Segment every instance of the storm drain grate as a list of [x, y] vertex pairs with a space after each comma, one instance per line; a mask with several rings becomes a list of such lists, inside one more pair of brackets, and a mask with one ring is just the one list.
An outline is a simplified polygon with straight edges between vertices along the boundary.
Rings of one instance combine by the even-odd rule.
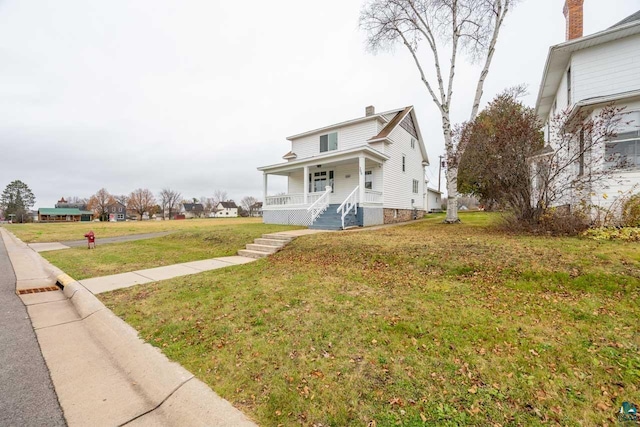
[[47, 287], [35, 288], [18, 290], [18, 294], [20, 295], [27, 294], [38, 293], [54, 291], [60, 290], [60, 288], [56, 286], [50, 286], [52, 287]]

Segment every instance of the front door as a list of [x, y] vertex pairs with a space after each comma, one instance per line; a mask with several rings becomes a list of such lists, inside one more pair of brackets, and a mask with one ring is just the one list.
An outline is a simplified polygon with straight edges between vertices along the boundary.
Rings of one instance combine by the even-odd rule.
[[310, 174], [309, 185], [309, 192], [324, 192], [327, 185], [332, 187], [332, 192], [335, 190], [334, 185], [334, 171], [320, 171]]

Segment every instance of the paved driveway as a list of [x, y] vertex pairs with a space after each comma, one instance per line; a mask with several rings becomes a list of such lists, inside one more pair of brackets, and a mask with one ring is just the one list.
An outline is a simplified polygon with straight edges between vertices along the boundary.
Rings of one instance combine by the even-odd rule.
[[0, 405], [0, 426], [65, 426], [66, 424], [47, 368], [25, 307], [16, 294], [16, 277], [1, 237], [0, 238]]

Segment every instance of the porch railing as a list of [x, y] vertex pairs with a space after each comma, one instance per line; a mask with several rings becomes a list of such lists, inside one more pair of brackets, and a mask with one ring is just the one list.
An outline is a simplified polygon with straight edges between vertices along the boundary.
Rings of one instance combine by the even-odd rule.
[[383, 201], [383, 193], [379, 191], [367, 190], [365, 190], [364, 201], [364, 203], [382, 203]]
[[341, 214], [342, 228], [344, 230], [344, 222], [345, 218], [349, 212], [357, 207], [359, 190], [359, 186], [356, 186], [354, 190], [351, 193], [343, 202], [337, 209], [337, 213]]
[[323, 213], [329, 205], [330, 201], [330, 195], [333, 187], [327, 186], [324, 193], [306, 210], [311, 213], [311, 224], [313, 224], [319, 215]]
[[[277, 206], [300, 205], [304, 205], [304, 193], [290, 193], [292, 194], [287, 194], [272, 196], [268, 196], [266, 199], [266, 206]], [[308, 193], [307, 198], [307, 204], [312, 203], [318, 200], [324, 193]]]

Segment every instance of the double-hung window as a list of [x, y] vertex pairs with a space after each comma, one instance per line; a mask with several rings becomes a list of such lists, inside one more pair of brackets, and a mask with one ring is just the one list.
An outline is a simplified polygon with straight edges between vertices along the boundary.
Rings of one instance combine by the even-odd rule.
[[371, 190], [372, 189], [372, 185], [373, 179], [372, 172], [370, 169], [369, 171], [365, 171], [365, 189], [367, 189]]
[[320, 136], [320, 153], [330, 151], [337, 150], [338, 144], [337, 132], [326, 134]]
[[417, 194], [419, 190], [419, 181], [414, 179], [413, 182], [413, 187], [412, 189], [413, 193]]
[[415, 149], [415, 142], [416, 142], [414, 138], [411, 138], [411, 148], [414, 149]]
[[404, 155], [402, 155], [402, 172], [406, 172], [406, 156]]
[[640, 169], [640, 131], [636, 131], [620, 133], [612, 140], [605, 144], [605, 169]]

